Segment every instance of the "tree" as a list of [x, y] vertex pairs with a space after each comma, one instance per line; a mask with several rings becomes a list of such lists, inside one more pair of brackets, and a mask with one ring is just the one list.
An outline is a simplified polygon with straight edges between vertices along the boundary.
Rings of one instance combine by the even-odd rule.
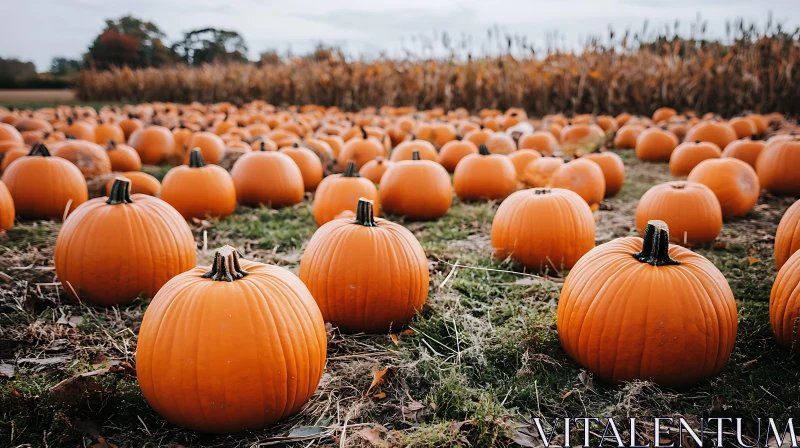
[[114, 66], [123, 66], [140, 67], [159, 66], [174, 60], [174, 56], [169, 48], [164, 45], [163, 40], [165, 34], [152, 22], [143, 21], [132, 16], [125, 16], [116, 21], [106, 20], [106, 26], [90, 47], [85, 58], [88, 64], [98, 68], [105, 69]]
[[50, 69], [50, 73], [57, 76], [66, 76], [74, 74], [81, 70], [81, 62], [78, 60], [70, 59], [63, 57], [54, 57], [51, 63]]
[[9, 81], [16, 79], [35, 77], [37, 73], [35, 66], [32, 62], [27, 62], [16, 59], [6, 59], [0, 58], [0, 80]]
[[245, 41], [237, 32], [212, 28], [206, 28], [192, 31], [185, 34], [183, 40], [173, 45], [172, 50], [178, 57], [190, 65], [197, 66], [204, 63], [221, 62], [247, 62], [246, 54], [248, 50]]

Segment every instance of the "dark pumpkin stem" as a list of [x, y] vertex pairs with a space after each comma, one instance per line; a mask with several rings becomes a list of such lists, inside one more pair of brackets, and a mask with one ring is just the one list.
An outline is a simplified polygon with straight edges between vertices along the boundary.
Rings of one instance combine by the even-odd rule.
[[195, 148], [190, 152], [189, 163], [189, 168], [200, 168], [206, 166], [203, 159], [201, 150], [199, 148]]
[[414, 161], [421, 160], [420, 155], [418, 150], [414, 150], [413, 152], [412, 150], [412, 160], [416, 160]]
[[486, 156], [487, 155], [491, 155], [491, 153], [488, 149], [488, 148], [485, 144], [481, 144], [480, 146], [479, 144], [479, 154], [482, 155]]
[[299, 145], [296, 141], [293, 145], [293, 148], [299, 148]]
[[109, 151], [116, 149], [117, 143], [112, 139], [111, 139], [107, 141], [107, 143], [106, 150]]
[[239, 255], [235, 248], [229, 245], [226, 245], [216, 251], [214, 261], [209, 271], [202, 275], [202, 278], [209, 278], [215, 281], [224, 281], [229, 282], [240, 279], [249, 274], [241, 266], [239, 260]]
[[384, 160], [385, 159], [381, 156], [377, 156], [376, 159], [375, 158], [377, 164], [379, 165], [383, 164]]
[[377, 225], [374, 219], [374, 212], [373, 201], [362, 197], [358, 201], [356, 217], [354, 223], [364, 226], [371, 227], [376, 227]]
[[260, 143], [260, 151], [266, 151], [265, 144], [266, 143], [262, 140]]
[[536, 188], [532, 190], [534, 194], [537, 195], [549, 194], [551, 191], [550, 189], [546, 188]]
[[360, 177], [358, 168], [357, 167], [354, 161], [350, 160], [352, 161], [348, 161], [346, 168], [343, 173], [341, 177]]
[[365, 141], [366, 140], [368, 139], [368, 135], [364, 128], [361, 128], [362, 137]]
[[633, 257], [640, 262], [649, 264], [654, 266], [680, 265], [679, 261], [672, 259], [669, 255], [669, 232], [667, 224], [663, 221], [657, 220], [650, 220], [646, 227], [641, 251], [633, 254]]
[[130, 196], [130, 187], [131, 181], [128, 179], [122, 176], [115, 178], [109, 197], [106, 203], [110, 205], [133, 203], [133, 202]]
[[39, 142], [35, 142], [27, 156], [35, 156], [50, 157], [51, 155], [47, 147], [43, 144]]

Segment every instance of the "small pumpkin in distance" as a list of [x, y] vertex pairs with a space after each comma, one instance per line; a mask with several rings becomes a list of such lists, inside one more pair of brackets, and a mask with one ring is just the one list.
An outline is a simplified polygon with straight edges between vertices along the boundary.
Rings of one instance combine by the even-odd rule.
[[92, 177], [111, 173], [111, 162], [109, 157], [104, 148], [90, 141], [68, 139], [63, 142], [57, 144], [53, 146], [52, 155], [58, 157], [68, 160], [78, 167], [85, 177]]
[[488, 149], [490, 153], [495, 154], [508, 155], [517, 150], [517, 145], [513, 138], [509, 135], [503, 132], [495, 132], [488, 136], [484, 144]]
[[368, 136], [366, 131], [362, 130], [362, 135], [353, 138], [347, 141], [342, 148], [337, 158], [340, 169], [345, 169], [348, 162], [353, 161], [359, 169], [369, 161], [374, 159], [379, 156], [387, 156], [385, 150], [380, 141], [373, 137]]
[[279, 152], [262, 150], [246, 153], [237, 159], [230, 172], [234, 184], [238, 202], [244, 205], [251, 206], [267, 205], [278, 208], [294, 205], [302, 202], [304, 195], [304, 184], [302, 174], [296, 163], [287, 155]]
[[418, 152], [414, 152], [410, 161], [403, 161], [397, 162], [384, 173], [378, 188], [381, 207], [386, 213], [405, 216], [411, 219], [427, 220], [437, 218], [446, 214], [452, 202], [453, 189], [449, 174], [439, 163], [427, 160], [420, 160]]
[[605, 181], [605, 197], [613, 197], [620, 191], [624, 183], [625, 175], [625, 166], [620, 156], [613, 152], [609, 151], [596, 151], [581, 157], [587, 160], [597, 163], [600, 167], [603, 173]]
[[416, 151], [419, 153], [420, 159], [425, 160], [438, 161], [438, 154], [433, 144], [425, 140], [417, 139], [413, 139], [400, 143], [391, 153], [390, 160], [393, 162], [397, 162], [403, 160], [411, 160], [413, 152]]
[[359, 175], [370, 180], [375, 184], [379, 184], [381, 178], [388, 168], [393, 165], [394, 162], [387, 160], [380, 156], [375, 159], [366, 163], [359, 171]]
[[0, 163], [0, 171], [6, 171], [12, 162], [25, 156], [29, 154], [30, 150], [24, 147], [19, 147], [8, 150], [5, 154], [2, 159], [2, 163]]
[[473, 143], [470, 140], [453, 140], [448, 142], [442, 146], [438, 154], [438, 162], [449, 172], [453, 172], [460, 161], [464, 158], [469, 155], [478, 153], [478, 147]]
[[646, 129], [640, 133], [636, 140], [635, 151], [638, 159], [644, 161], [669, 161], [672, 153], [679, 144], [678, 138], [671, 132], [665, 129], [655, 127]]
[[666, 120], [673, 117], [677, 116], [677, 112], [675, 109], [668, 107], [661, 107], [656, 109], [653, 114], [652, 119], [654, 123], [658, 123]]
[[303, 180], [305, 191], [315, 191], [317, 187], [322, 180], [324, 172], [322, 163], [320, 159], [314, 152], [309, 149], [304, 147], [300, 147], [298, 143], [294, 143], [293, 146], [282, 148], [279, 151], [289, 156], [297, 165], [300, 170]]
[[145, 398], [157, 413], [178, 426], [206, 433], [232, 433], [267, 427], [298, 412], [316, 389], [324, 369], [327, 351], [327, 340], [322, 316], [308, 289], [295, 275], [280, 267], [240, 259], [234, 247], [224, 246], [216, 252], [212, 266], [195, 268], [176, 276], [161, 289], [148, 307], [140, 327], [136, 355], [137, 378]]
[[117, 143], [110, 139], [106, 145], [106, 153], [111, 164], [111, 170], [120, 172], [133, 171], [140, 171], [142, 167], [141, 159], [135, 149], [127, 145]]
[[581, 158], [570, 161], [554, 172], [547, 187], [567, 189], [575, 192], [585, 200], [592, 210], [597, 210], [605, 194], [605, 180], [603, 172], [599, 165], [589, 160]]
[[800, 196], [800, 175], [798, 175], [797, 168], [800, 164], [800, 137], [791, 137], [788, 139], [775, 141], [767, 144], [759, 156], [756, 163], [756, 169], [761, 187], [776, 195], [783, 195]]
[[[354, 161], [350, 161], [343, 173], [327, 176], [320, 184], [314, 197], [313, 209], [315, 222], [321, 226], [334, 219], [344, 211], [349, 210], [355, 212], [360, 197], [375, 201], [378, 197], [378, 192], [374, 183], [370, 180], [360, 176]], [[379, 202], [374, 202], [374, 214], [379, 213], [380, 209]]]
[[684, 140], [688, 142], [697, 141], [712, 142], [722, 150], [726, 148], [728, 144], [735, 141], [739, 138], [730, 124], [716, 120], [702, 121], [688, 130]]
[[677, 177], [686, 176], [700, 163], [705, 160], [719, 158], [721, 157], [722, 152], [718, 146], [711, 142], [704, 142], [699, 141], [695, 142], [684, 142], [677, 146], [670, 156], [669, 167], [671, 175]]
[[126, 138], [124, 132], [120, 126], [114, 123], [106, 122], [102, 122], [94, 128], [94, 143], [104, 146], [111, 142], [118, 144], [126, 143]]
[[218, 165], [206, 165], [203, 160], [201, 151], [196, 148], [190, 152], [190, 162], [188, 166], [183, 165], [172, 168], [164, 177], [161, 196], [163, 200], [173, 206], [185, 219], [227, 216], [233, 214], [236, 203], [236, 193], [234, 183], [230, 173]]
[[128, 141], [128, 145], [134, 148], [139, 154], [142, 163], [150, 165], [159, 165], [171, 156], [173, 156], [183, 150], [180, 148], [176, 149], [174, 136], [170, 130], [162, 126], [154, 125], [146, 128], [141, 128], [134, 131], [130, 136]]
[[722, 209], [713, 191], [704, 185], [696, 182], [682, 181], [676, 181], [660, 184], [650, 188], [640, 199], [635, 212], [635, 223], [640, 235], [644, 235], [648, 222], [652, 220], [660, 220], [666, 222], [671, 230], [670, 234], [674, 243], [685, 245], [700, 245], [712, 242], [719, 234], [722, 227]]
[[[221, 137], [211, 132], [197, 132], [192, 134], [190, 139], [186, 143], [186, 148], [193, 150], [199, 148], [202, 153], [204, 162], [210, 164], [218, 164], [224, 157], [226, 149], [226, 145]], [[189, 163], [189, 154], [187, 150], [184, 161], [184, 165]], [[183, 154], [183, 147], [179, 147], [177, 151]]]
[[544, 131], [538, 131], [536, 132], [523, 134], [519, 139], [518, 144], [518, 148], [521, 150], [526, 149], [535, 150], [543, 156], [549, 156], [560, 150], [559, 140], [550, 132]]
[[722, 158], [716, 159], [712, 158], [701, 162], [693, 168], [687, 179], [688, 181], [700, 183], [710, 188], [717, 198], [721, 207], [723, 218], [735, 218], [743, 216], [750, 211], [757, 202], [760, 191], [758, 177], [754, 169], [746, 163], [740, 160], [732, 158]]
[[721, 154], [724, 159], [729, 157], [738, 159], [748, 163], [751, 167], [756, 168], [756, 162], [760, 154], [763, 150], [765, 146], [765, 142], [748, 138], [743, 138], [730, 143]]
[[613, 142], [614, 147], [618, 149], [624, 149], [635, 148], [638, 137], [645, 129], [644, 125], [634, 124], [625, 124], [616, 133]]
[[524, 177], [527, 184], [532, 187], [537, 188], [543, 188], [549, 185], [552, 175], [563, 166], [564, 161], [561, 157], [549, 156], [534, 160], [526, 166]]
[[517, 190], [516, 170], [508, 156], [490, 153], [486, 145], [480, 145], [479, 154], [466, 156], [456, 167], [453, 177], [453, 186], [457, 196], [464, 201], [474, 200], [495, 200], [504, 198]]
[[[142, 194], [155, 197], [160, 197], [162, 187], [160, 182], [156, 178], [149, 174], [138, 171], [120, 172], [120, 176], [124, 177], [131, 181], [130, 190], [130, 194]], [[116, 178], [111, 178], [106, 185], [106, 195], [110, 195]]]
[[741, 117], [736, 117], [731, 119], [728, 123], [735, 133], [738, 139], [750, 137], [754, 135], [758, 134], [758, 129], [753, 121], [747, 118]]
[[524, 184], [525, 176], [525, 171], [528, 165], [533, 161], [542, 157], [542, 155], [537, 151], [530, 149], [520, 149], [507, 156], [514, 166], [517, 176], [517, 181]]
[[775, 235], [774, 252], [774, 257], [776, 262], [776, 266], [779, 270], [792, 255], [800, 249], [800, 199], [789, 207], [784, 213], [780, 221]]

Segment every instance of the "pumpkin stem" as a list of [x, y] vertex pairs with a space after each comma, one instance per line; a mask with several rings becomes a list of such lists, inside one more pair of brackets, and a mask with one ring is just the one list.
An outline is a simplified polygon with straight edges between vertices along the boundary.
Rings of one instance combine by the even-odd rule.
[[368, 135], [364, 128], [361, 128], [362, 137], [365, 141], [366, 140], [368, 139]]
[[385, 159], [381, 156], [377, 156], [376, 159], [375, 158], [377, 164], [379, 165], [383, 164], [384, 160]]
[[491, 155], [491, 153], [488, 149], [488, 148], [485, 144], [481, 144], [480, 146], [479, 144], [479, 154], [482, 155], [486, 156], [487, 155]]
[[115, 178], [108, 200], [105, 202], [110, 205], [133, 203], [130, 197], [130, 187], [131, 181], [125, 177], [119, 176]]
[[414, 150], [413, 152], [412, 150], [412, 160], [420, 160], [420, 155], [418, 150]]
[[266, 143], [262, 140], [260, 143], [260, 151], [266, 151], [265, 144]]
[[239, 255], [235, 248], [229, 245], [226, 245], [216, 251], [214, 261], [210, 270], [201, 276], [203, 278], [209, 278], [215, 281], [225, 281], [229, 282], [240, 279], [248, 274], [241, 266], [239, 260]]
[[342, 177], [360, 177], [358, 169], [354, 161], [350, 160], [352, 161], [348, 161], [346, 168], [342, 175]]
[[536, 188], [532, 190], [535, 195], [540, 195], [547, 194], [551, 193], [551, 190], [548, 188]]
[[115, 140], [111, 139], [110, 138], [107, 142], [106, 147], [107, 145], [106, 150], [109, 151], [116, 149], [117, 144]]
[[189, 168], [200, 168], [205, 166], [205, 165], [200, 148], [194, 148], [190, 153]]
[[646, 227], [644, 236], [642, 249], [640, 252], [632, 254], [634, 258], [640, 262], [649, 264], [654, 266], [680, 265], [679, 261], [672, 259], [669, 255], [669, 232], [667, 224], [663, 221], [657, 220], [650, 220]]
[[299, 145], [296, 141], [293, 145], [293, 148], [299, 148]]
[[354, 222], [356, 224], [369, 227], [377, 227], [377, 224], [374, 219], [374, 212], [373, 201], [365, 198], [361, 197], [358, 202], [357, 209], [356, 218]]
[[43, 144], [39, 142], [35, 142], [27, 156], [37, 156], [50, 157], [51, 155], [47, 147]]

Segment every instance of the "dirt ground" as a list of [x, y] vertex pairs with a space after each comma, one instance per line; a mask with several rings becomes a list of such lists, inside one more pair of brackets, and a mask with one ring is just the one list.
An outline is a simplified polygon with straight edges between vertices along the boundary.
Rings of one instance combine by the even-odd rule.
[[70, 103], [76, 100], [75, 92], [69, 89], [30, 90], [15, 90], [0, 89], [0, 105], [29, 104], [35, 103], [44, 104], [57, 104]]

